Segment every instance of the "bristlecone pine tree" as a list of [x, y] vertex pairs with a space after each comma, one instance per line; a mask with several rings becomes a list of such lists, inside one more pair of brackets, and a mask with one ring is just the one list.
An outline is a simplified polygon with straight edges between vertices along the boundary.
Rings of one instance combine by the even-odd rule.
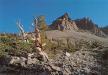
[[40, 32], [37, 26], [38, 24], [38, 19], [36, 18], [34, 19], [35, 29], [35, 42], [36, 52], [41, 56], [43, 61], [48, 61], [48, 56], [42, 49], [42, 43], [41, 39]]

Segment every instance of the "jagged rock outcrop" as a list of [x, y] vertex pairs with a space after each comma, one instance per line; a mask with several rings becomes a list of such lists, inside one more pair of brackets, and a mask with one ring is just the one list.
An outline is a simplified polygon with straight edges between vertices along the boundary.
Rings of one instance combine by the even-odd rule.
[[94, 24], [90, 18], [86, 17], [84, 18], [75, 20], [75, 22], [79, 29], [85, 30], [90, 32], [98, 36], [106, 36], [104, 32], [95, 24]]
[[56, 19], [50, 26], [51, 29], [56, 30], [78, 30], [78, 27], [77, 27], [75, 22], [71, 20], [71, 19], [66, 12], [64, 15]]

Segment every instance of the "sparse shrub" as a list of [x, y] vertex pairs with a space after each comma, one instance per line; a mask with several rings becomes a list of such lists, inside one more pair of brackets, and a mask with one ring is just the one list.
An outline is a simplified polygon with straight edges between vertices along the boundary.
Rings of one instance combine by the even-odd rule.
[[96, 40], [92, 41], [85, 40], [81, 39], [81, 40], [75, 42], [75, 44], [79, 50], [80, 49], [82, 48], [89, 49], [94, 49], [92, 48], [102, 47], [102, 42]]
[[47, 40], [46, 43], [47, 43], [45, 47], [43, 47], [47, 50], [51, 50], [57, 47], [57, 44], [53, 43], [49, 40]]
[[86, 40], [80, 39], [82, 40], [76, 41], [75, 40], [75, 45], [76, 45], [78, 49], [87, 48], [91, 47], [90, 46], [90, 42]]
[[68, 49], [65, 49], [69, 52], [73, 52], [77, 50], [76, 49], [77, 47], [71, 43], [70, 39], [68, 37], [66, 41], [67, 41], [67, 45], [66, 48]]
[[17, 55], [23, 55], [23, 53], [31, 52], [33, 50], [32, 43], [25, 43], [15, 38], [18, 38], [15, 36], [7, 35], [3, 36], [5, 35], [1, 36], [0, 37], [0, 56], [3, 56], [8, 54]]
[[[12, 50], [13, 47], [11, 46], [13, 46], [12, 43], [15, 42], [15, 37], [17, 37], [11, 34], [3, 34], [5, 35], [1, 35], [0, 38], [0, 56], [4, 56], [8, 54], [9, 50]], [[12, 36], [11, 37], [11, 35], [12, 35]]]
[[7, 55], [7, 53], [5, 51], [6, 46], [4, 46], [0, 44], [0, 57]]
[[96, 41], [92, 41], [90, 47], [93, 48], [102, 47], [102, 42], [98, 41], [94, 40]]
[[108, 49], [106, 49], [103, 53], [102, 57], [104, 60], [108, 60]]
[[9, 43], [13, 41], [14, 40], [7, 37], [1, 37], [0, 40], [0, 42], [5, 44]]

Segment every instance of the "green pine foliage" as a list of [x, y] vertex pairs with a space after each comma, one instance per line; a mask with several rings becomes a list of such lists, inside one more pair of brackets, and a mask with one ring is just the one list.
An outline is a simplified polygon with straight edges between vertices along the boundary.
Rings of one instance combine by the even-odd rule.
[[40, 30], [42, 30], [46, 31], [48, 27], [45, 21], [45, 16], [39, 16], [38, 19], [38, 26]]

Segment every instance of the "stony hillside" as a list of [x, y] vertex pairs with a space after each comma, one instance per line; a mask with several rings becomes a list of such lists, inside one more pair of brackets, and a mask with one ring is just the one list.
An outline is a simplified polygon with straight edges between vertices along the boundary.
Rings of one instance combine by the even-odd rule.
[[95, 40], [104, 42], [106, 45], [107, 47], [108, 43], [107, 45], [108, 41], [107, 37], [105, 38], [99, 37], [91, 33], [87, 32], [77, 32], [72, 30], [62, 31], [64, 32], [57, 30], [53, 30], [51, 31], [46, 31], [47, 38], [51, 40], [63, 40], [65, 42], [68, 37], [73, 43], [75, 40], [83, 40], [81, 39], [88, 40]]
[[[34, 51], [33, 42], [27, 43], [22, 42], [17, 39], [19, 38], [13, 35], [13, 37], [8, 35], [7, 37], [5, 34], [5, 39], [3, 34], [2, 37], [0, 45], [0, 49], [4, 51], [2, 52], [6, 54], [1, 57], [0, 58], [0, 74], [3, 75], [17, 75], [15, 74], [22, 75], [108, 75], [108, 38], [104, 38], [96, 36], [92, 34], [85, 32], [78, 32], [71, 30], [61, 31], [57, 30], [54, 30], [50, 31], [46, 31], [47, 39], [51, 43], [46, 42], [47, 46], [46, 46], [44, 51], [48, 54], [49, 58], [49, 61], [45, 62], [46, 61], [40, 61], [40, 59], [39, 55], [35, 52]], [[11, 38], [6, 38], [9, 37]]]

